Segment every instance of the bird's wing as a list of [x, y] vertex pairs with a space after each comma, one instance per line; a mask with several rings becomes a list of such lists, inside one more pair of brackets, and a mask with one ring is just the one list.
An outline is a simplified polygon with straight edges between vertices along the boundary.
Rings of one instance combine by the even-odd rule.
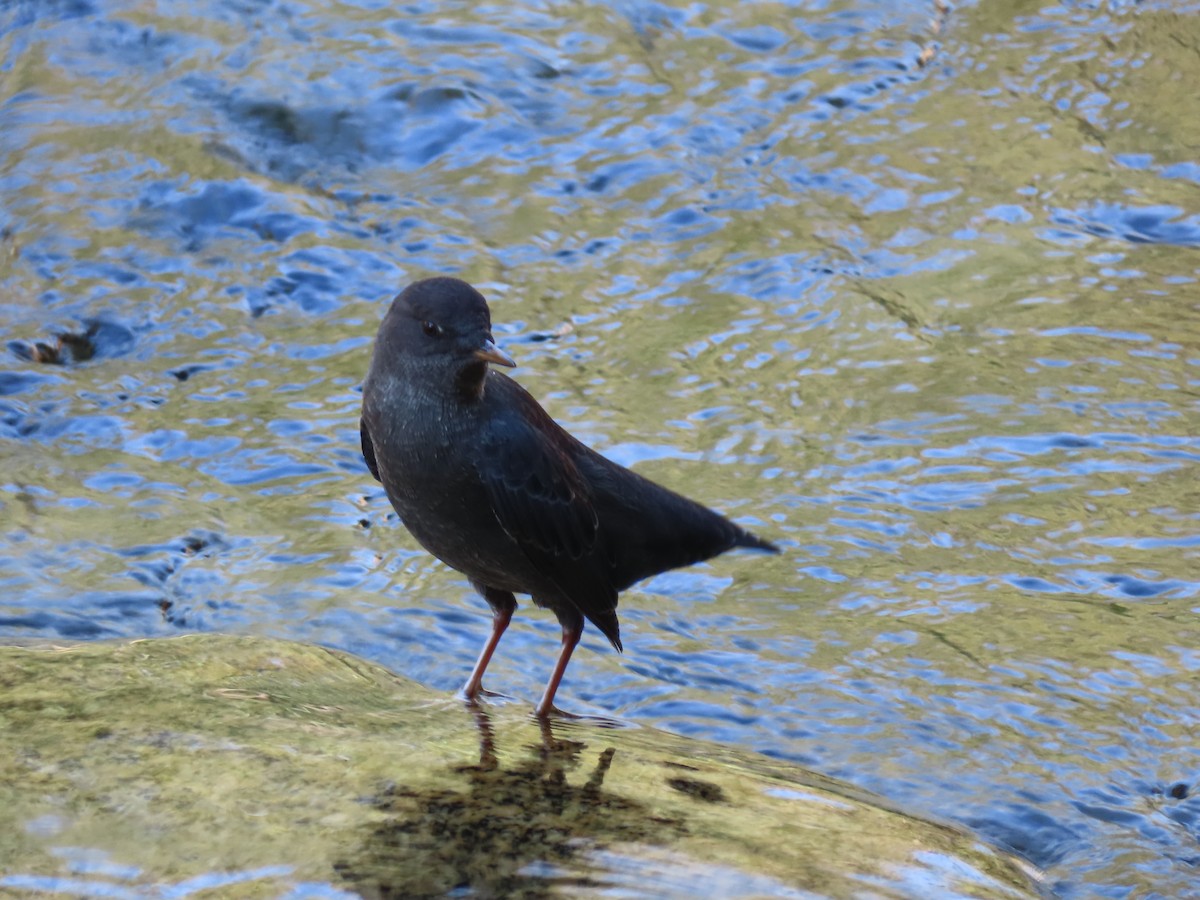
[[362, 453], [369, 470], [373, 476], [377, 481], [381, 481], [372, 441], [365, 418], [360, 418], [360, 434]]
[[587, 483], [567, 451], [569, 444], [557, 439], [558, 426], [531, 400], [520, 415], [507, 415], [493, 421], [484, 429], [480, 449], [473, 461], [499, 523], [530, 560], [556, 586], [564, 599], [572, 603], [620, 649], [619, 631], [616, 616], [617, 592], [612, 582], [606, 553], [599, 540], [599, 523]]
[[480, 455], [476, 456], [475, 466], [487, 490], [495, 515], [506, 532], [525, 549], [533, 549], [557, 558], [576, 560], [586, 557], [595, 547], [598, 523], [586, 484], [572, 460], [534, 427], [523, 421], [508, 420], [484, 431]]

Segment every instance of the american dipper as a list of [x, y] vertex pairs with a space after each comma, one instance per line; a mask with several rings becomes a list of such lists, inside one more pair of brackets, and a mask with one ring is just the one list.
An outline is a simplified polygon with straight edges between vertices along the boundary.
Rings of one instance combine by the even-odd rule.
[[703, 506], [654, 483], [594, 452], [562, 429], [518, 383], [488, 365], [516, 366], [492, 339], [489, 307], [480, 292], [459, 279], [439, 277], [414, 282], [396, 297], [380, 326], [364, 388], [360, 427], [363, 456], [406, 527], [426, 550], [467, 577], [493, 610], [493, 629], [462, 692], [469, 699], [481, 693], [483, 674], [517, 606], [513, 593], [530, 594], [535, 605], [553, 610], [563, 628], [561, 652], [535, 712], [546, 715], [587, 619], [622, 651], [617, 614], [618, 592], [649, 576], [710, 558], [738, 546], [778, 553], [777, 548]]

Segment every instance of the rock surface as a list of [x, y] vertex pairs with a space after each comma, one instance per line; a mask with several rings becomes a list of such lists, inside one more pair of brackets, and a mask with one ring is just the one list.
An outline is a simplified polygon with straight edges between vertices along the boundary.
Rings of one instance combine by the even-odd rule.
[[349, 655], [312, 646], [250, 637], [195, 635], [172, 639], [0, 649], [0, 894], [13, 895], [300, 897], [554, 896], [895, 897], [1038, 897], [1036, 878], [1027, 866], [953, 826], [924, 821], [847, 785], [748, 753], [611, 722], [583, 719], [539, 725], [519, 703], [472, 709]]

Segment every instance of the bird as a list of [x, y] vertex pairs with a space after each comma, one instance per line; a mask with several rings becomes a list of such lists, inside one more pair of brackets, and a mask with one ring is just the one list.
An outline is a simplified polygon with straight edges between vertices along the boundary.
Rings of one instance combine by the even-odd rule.
[[555, 712], [554, 698], [587, 621], [600, 631], [619, 653], [623, 650], [617, 613], [618, 593], [646, 578], [742, 547], [777, 554], [779, 548], [715, 512], [602, 456], [564, 430], [518, 382], [492, 367], [517, 364], [493, 339], [490, 310], [484, 296], [467, 282], [453, 277], [430, 277], [410, 283], [393, 300], [380, 325], [363, 385], [360, 427], [362, 456], [407, 530], [426, 551], [464, 575], [491, 607], [493, 628], [460, 695], [473, 702], [483, 694], [483, 675], [517, 607], [516, 594], [529, 594], [536, 606], [553, 611], [563, 631], [559, 653], [535, 713], [544, 718]]

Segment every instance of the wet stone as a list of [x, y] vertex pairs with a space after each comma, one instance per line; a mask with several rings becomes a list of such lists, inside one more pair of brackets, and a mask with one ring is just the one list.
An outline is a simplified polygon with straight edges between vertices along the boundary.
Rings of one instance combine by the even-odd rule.
[[[1031, 868], [956, 827], [924, 821], [848, 785], [752, 754], [605, 720], [576, 719], [537, 723], [520, 704], [470, 708], [347, 654], [307, 645], [255, 638], [194, 635], [162, 640], [0, 648], [0, 757], [9, 760], [13, 775], [0, 783], [0, 889], [41, 890], [69, 876], [80, 889], [170, 890], [189, 880], [217, 884], [226, 897], [280, 896], [291, 886], [319, 884], [367, 897], [439, 897], [458, 892], [487, 897], [577, 896], [642, 886], [653, 871], [652, 893], [703, 893], [750, 884], [756, 896], [849, 895], [867, 882], [887, 894], [918, 877], [936, 893], [970, 897], [1038, 896]], [[80, 876], [63, 846], [104, 863]]]

